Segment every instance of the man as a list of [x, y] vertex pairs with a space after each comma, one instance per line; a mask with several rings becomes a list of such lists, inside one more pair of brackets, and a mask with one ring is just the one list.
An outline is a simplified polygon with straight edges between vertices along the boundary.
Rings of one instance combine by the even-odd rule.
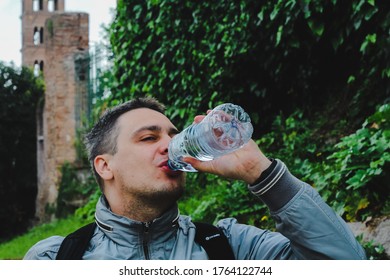
[[[104, 114], [86, 137], [86, 144], [93, 170], [104, 195], [100, 199], [96, 207], [96, 219], [97, 227], [83, 255], [83, 259], [207, 259], [208, 256], [203, 247], [194, 241], [196, 229], [190, 218], [179, 214], [176, 202], [182, 195], [185, 182], [185, 174], [180, 171], [173, 171], [167, 166], [169, 141], [179, 131], [164, 114], [164, 107], [153, 98], [138, 98], [117, 106]], [[231, 218], [220, 221], [218, 226], [226, 236], [236, 259], [365, 259], [365, 254], [346, 224], [320, 197], [314, 189], [291, 175], [282, 161], [276, 159], [271, 161], [261, 151], [252, 139], [242, 148], [233, 153], [208, 162], [201, 162], [192, 158], [184, 159], [199, 171], [212, 173], [221, 176], [245, 181], [250, 191], [268, 205], [276, 222], [278, 232], [267, 231], [251, 226], [239, 224], [236, 220]], [[55, 236], [35, 244], [26, 255], [24, 259], [55, 259], [64, 237]], [[198, 122], [205, 116], [197, 116], [194, 122]]]

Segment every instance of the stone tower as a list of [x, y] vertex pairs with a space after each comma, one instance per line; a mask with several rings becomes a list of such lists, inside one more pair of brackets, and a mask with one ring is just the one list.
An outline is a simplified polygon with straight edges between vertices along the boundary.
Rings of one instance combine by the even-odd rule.
[[43, 75], [45, 83], [45, 94], [37, 111], [37, 154], [38, 176], [38, 191], [36, 203], [36, 218], [40, 221], [49, 220], [51, 216], [49, 209], [56, 206], [58, 191], [58, 186], [61, 175], [60, 168], [65, 162], [73, 163], [78, 160], [75, 145], [76, 133], [82, 126], [82, 119], [88, 112], [89, 50], [89, 18], [87, 13], [65, 13], [65, 0], [22, 0], [22, 65], [33, 68], [35, 75]]

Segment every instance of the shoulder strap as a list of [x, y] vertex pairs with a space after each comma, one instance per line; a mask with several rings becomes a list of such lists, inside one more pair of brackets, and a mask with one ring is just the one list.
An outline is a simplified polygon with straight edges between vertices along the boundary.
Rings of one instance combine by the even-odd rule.
[[88, 246], [89, 242], [92, 237], [96, 227], [96, 223], [94, 222], [84, 226], [72, 233], [65, 237], [61, 245], [56, 257], [57, 260], [81, 260], [84, 253]]
[[[220, 229], [210, 224], [205, 223], [195, 222], [196, 228], [196, 232], [195, 241], [205, 249], [208, 255], [210, 260], [235, 260], [234, 254], [226, 237]], [[89, 242], [92, 237], [96, 227], [96, 223], [93, 222], [79, 229], [65, 237], [61, 245], [56, 257], [57, 260], [81, 260], [84, 253], [88, 246]]]
[[218, 227], [206, 223], [194, 222], [196, 226], [196, 232], [195, 241], [205, 249], [208, 255], [210, 260], [234, 260], [235, 258], [234, 254], [226, 236]]

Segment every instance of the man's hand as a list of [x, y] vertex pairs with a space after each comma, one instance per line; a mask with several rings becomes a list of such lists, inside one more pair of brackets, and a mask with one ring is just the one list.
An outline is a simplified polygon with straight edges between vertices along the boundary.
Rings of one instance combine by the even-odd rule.
[[[271, 162], [261, 151], [257, 145], [253, 140], [251, 140], [241, 148], [232, 153], [219, 157], [211, 161], [200, 161], [194, 158], [188, 157], [184, 158], [184, 161], [189, 163], [196, 169], [201, 172], [205, 172], [215, 174], [224, 177], [234, 179], [242, 180], [249, 184], [253, 184], [258, 179], [262, 172], [270, 166]], [[199, 123], [206, 116], [196, 116], [194, 120], [195, 123]]]

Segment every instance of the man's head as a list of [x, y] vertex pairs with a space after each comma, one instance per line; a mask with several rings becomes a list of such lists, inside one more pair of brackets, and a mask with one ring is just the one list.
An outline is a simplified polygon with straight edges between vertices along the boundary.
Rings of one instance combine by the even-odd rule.
[[165, 106], [153, 98], [137, 98], [119, 105], [104, 112], [92, 129], [85, 137], [85, 143], [88, 154], [88, 159], [90, 163], [96, 179], [102, 191], [104, 186], [103, 181], [99, 174], [98, 174], [94, 165], [94, 160], [98, 155], [105, 154], [115, 154], [117, 151], [117, 138], [119, 133], [117, 123], [118, 118], [125, 113], [138, 108], [148, 108], [163, 114], [165, 113]]
[[136, 214], [143, 214], [143, 217], [134, 217], [141, 219], [147, 219], [142, 211], [151, 211], [149, 218], [158, 216], [175, 202], [183, 193], [185, 177], [181, 171], [172, 171], [168, 166], [168, 146], [172, 137], [178, 133], [177, 129], [164, 114], [164, 107], [153, 98], [137, 98], [106, 111], [86, 137], [86, 144], [91, 164], [98, 182], [114, 213], [132, 217]]

